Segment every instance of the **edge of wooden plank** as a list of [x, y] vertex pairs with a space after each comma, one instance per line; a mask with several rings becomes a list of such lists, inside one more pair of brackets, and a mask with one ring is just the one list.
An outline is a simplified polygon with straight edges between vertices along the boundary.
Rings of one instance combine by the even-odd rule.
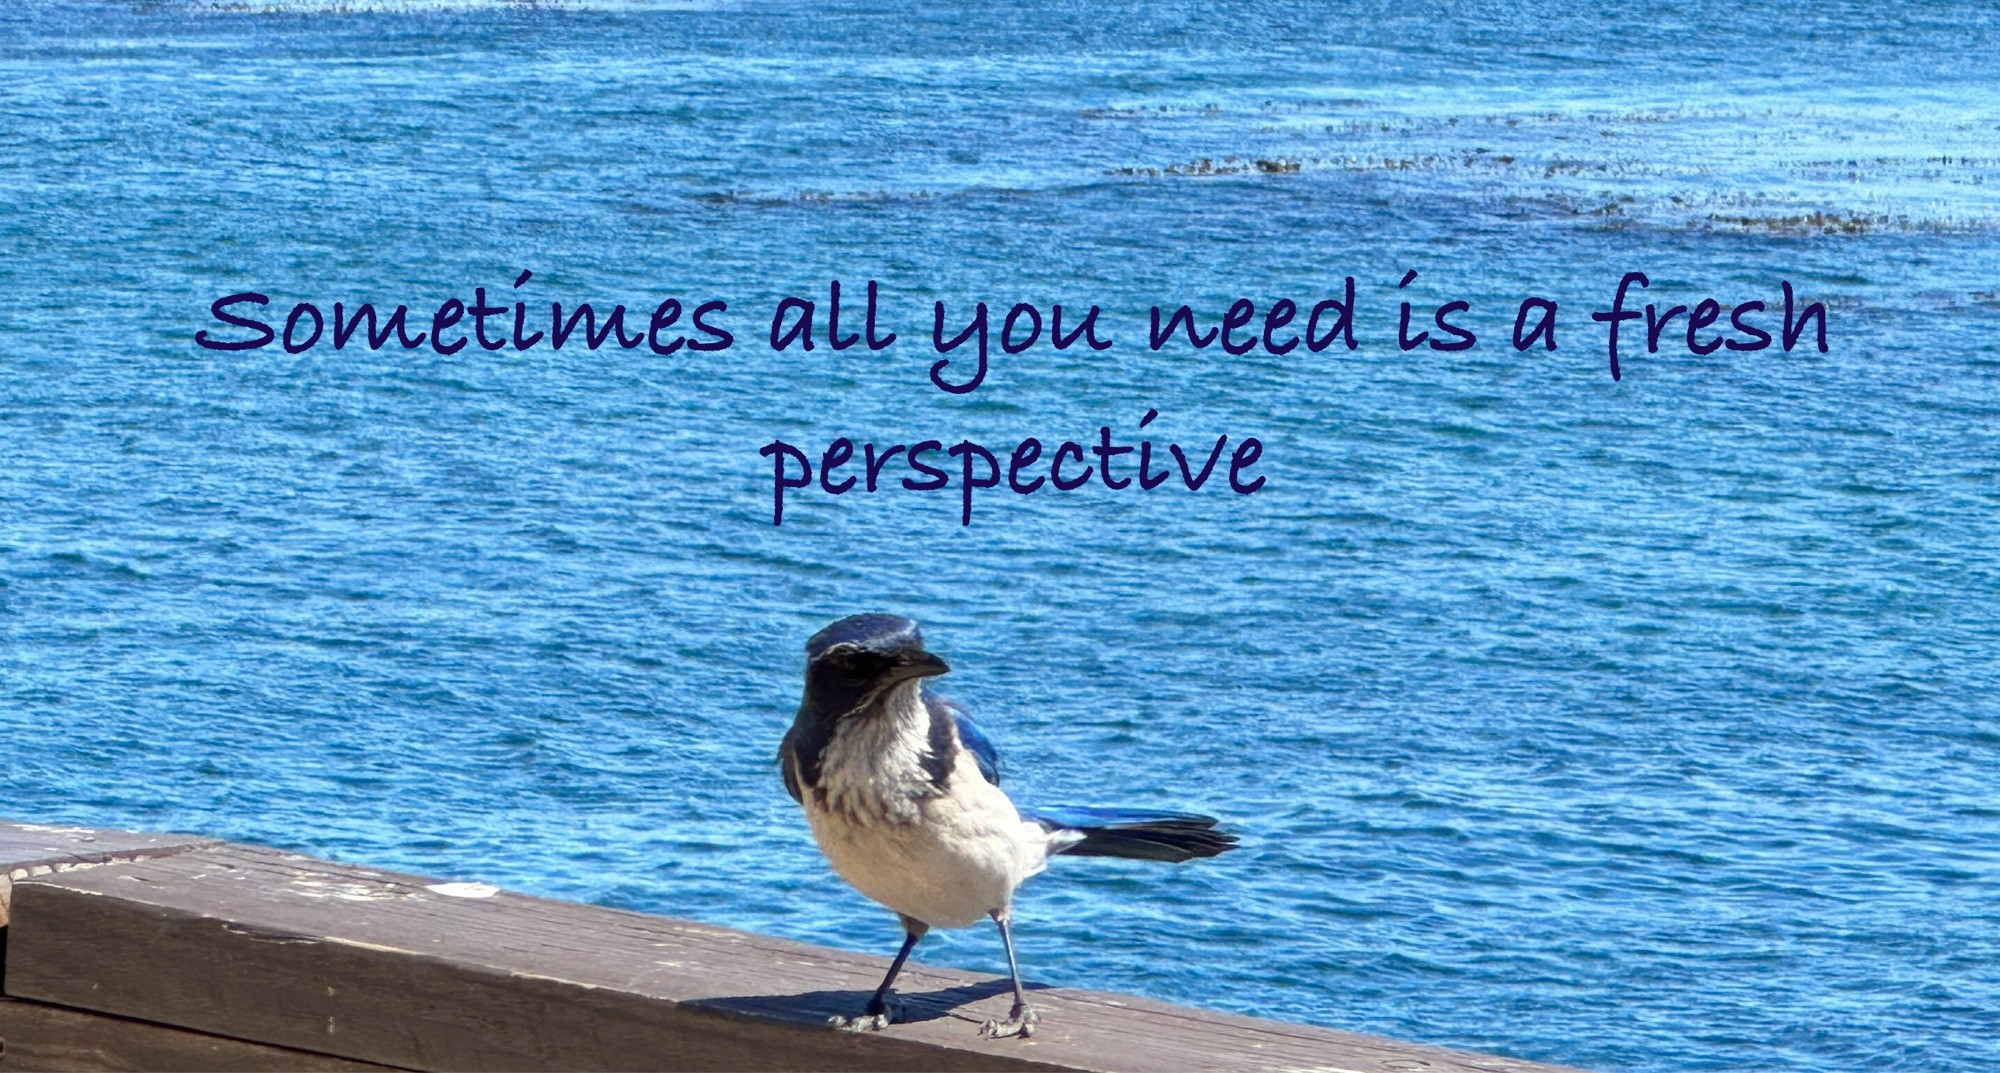
[[142, 833], [0, 820], [0, 930], [8, 926], [12, 884], [32, 878], [123, 861], [131, 861], [220, 844], [218, 839], [187, 835]]
[[87, 1073], [170, 1073], [206, 1071], [213, 1073], [361, 1073], [392, 1068], [325, 1055], [269, 1046], [104, 1014], [0, 997], [0, 1071], [60, 1070]]

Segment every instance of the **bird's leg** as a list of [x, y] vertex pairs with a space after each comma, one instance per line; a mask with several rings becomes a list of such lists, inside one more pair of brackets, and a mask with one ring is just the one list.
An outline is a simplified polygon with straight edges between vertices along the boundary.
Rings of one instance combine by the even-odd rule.
[[836, 1015], [829, 1018], [829, 1024], [836, 1029], [853, 1032], [881, 1030], [891, 1024], [893, 1012], [890, 1005], [893, 984], [917, 942], [928, 932], [928, 925], [904, 916], [903, 921], [906, 932], [906, 938], [900, 950], [862, 1015], [850, 1018]]
[[1009, 1019], [1005, 1023], [988, 1020], [981, 1026], [980, 1034], [990, 1038], [1017, 1036], [1027, 1040], [1033, 1036], [1033, 1027], [1039, 1020], [1039, 1015], [1027, 1004], [1019, 972], [1010, 929], [1011, 910], [1004, 908], [991, 913], [1002, 936], [1011, 974], [1015, 1000]]
[[889, 1013], [888, 1003], [891, 996], [893, 984], [916, 944], [926, 931], [925, 927], [920, 924], [906, 932], [906, 939], [881, 983], [871, 999], [866, 1011], [869, 1015], [886, 1017]]

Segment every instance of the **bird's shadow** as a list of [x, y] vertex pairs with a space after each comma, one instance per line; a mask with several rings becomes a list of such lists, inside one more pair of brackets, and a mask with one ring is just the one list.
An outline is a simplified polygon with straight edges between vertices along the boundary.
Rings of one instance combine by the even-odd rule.
[[[830, 1017], [853, 1017], [862, 1014], [874, 992], [859, 990], [823, 990], [779, 995], [735, 996], [700, 1000], [689, 1004], [734, 1014], [824, 1026]], [[966, 1005], [1000, 995], [1012, 995], [1012, 984], [1006, 979], [997, 979], [924, 992], [898, 991], [892, 1004], [894, 1024], [911, 1024], [935, 1020], [949, 1015]], [[1026, 991], [1043, 990], [1047, 985], [1024, 984]]]

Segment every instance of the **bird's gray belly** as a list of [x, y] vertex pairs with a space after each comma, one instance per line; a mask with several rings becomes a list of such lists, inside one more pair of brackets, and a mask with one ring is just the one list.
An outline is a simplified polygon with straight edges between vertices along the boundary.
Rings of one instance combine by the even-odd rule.
[[894, 911], [934, 927], [965, 927], [1010, 904], [1012, 892], [1022, 879], [1040, 868], [1039, 828], [1021, 821], [1010, 803], [995, 787], [990, 794], [941, 796], [922, 803], [920, 822], [899, 823], [881, 819], [863, 823], [843, 810], [808, 806], [808, 814], [816, 839], [836, 873], [868, 897]]

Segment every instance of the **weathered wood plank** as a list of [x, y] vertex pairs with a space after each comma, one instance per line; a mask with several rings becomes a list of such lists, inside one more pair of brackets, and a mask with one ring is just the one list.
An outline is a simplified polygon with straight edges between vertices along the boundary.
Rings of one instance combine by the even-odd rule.
[[27, 878], [115, 861], [167, 854], [201, 846], [218, 844], [215, 839], [176, 835], [153, 834], [22, 823], [0, 820], [0, 929], [8, 924], [11, 884]]
[[887, 964], [884, 960], [661, 917], [433, 884], [425, 880], [236, 846], [219, 846], [168, 857], [34, 879], [20, 884], [5, 986], [9, 994], [378, 1063], [424, 1069], [975, 1069], [1189, 1070], [1298, 1069], [1515, 1073], [1548, 1068], [1314, 1028], [1190, 1010], [1131, 997], [1054, 989], [1036, 991], [1044, 1021], [1034, 1040], [984, 1040], [975, 1031], [981, 1019], [1004, 1015], [1009, 999], [1004, 981], [912, 965], [901, 982], [910, 1020], [877, 1035], [828, 1032], [826, 1015], [857, 1012]]
[[106, 1015], [29, 1002], [0, 998], [0, 1071], [73, 1071], [77, 1073], [123, 1073], [128, 1070], [167, 1073], [210, 1071], [217, 1073], [301, 1073], [384, 1070], [388, 1068], [334, 1057], [256, 1044]]

